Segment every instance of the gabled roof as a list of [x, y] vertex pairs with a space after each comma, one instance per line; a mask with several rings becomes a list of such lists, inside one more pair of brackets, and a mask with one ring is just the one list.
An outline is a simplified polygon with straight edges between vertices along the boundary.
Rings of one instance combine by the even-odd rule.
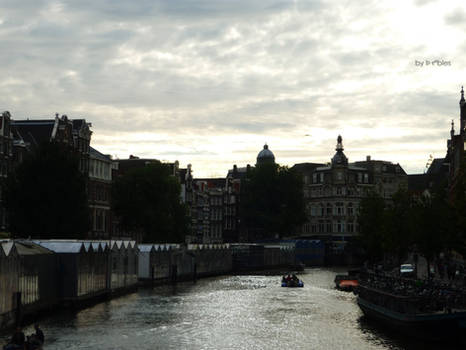
[[5, 255], [5, 256], [9, 256], [12, 251], [15, 250], [14, 246], [14, 242], [12, 241], [5, 241], [7, 242], [2, 242], [1, 245], [3, 251]]
[[25, 255], [39, 255], [48, 254], [52, 254], [54, 253], [50, 250], [40, 245], [30, 241], [16, 241], [15, 244], [16, 249], [18, 253], [18, 255], [24, 256]]
[[11, 124], [20, 138], [27, 144], [33, 147], [36, 147], [40, 144], [44, 142], [49, 142], [51, 139], [56, 120], [46, 120], [12, 120]]
[[108, 155], [103, 154], [94, 148], [92, 147], [90, 147], [90, 157], [96, 159], [102, 160], [107, 162], [111, 162], [112, 160], [110, 156]]
[[427, 171], [428, 174], [438, 174], [444, 172], [448, 172], [448, 167], [444, 168], [444, 163], [445, 159], [443, 158], [435, 158], [432, 162]]
[[43, 241], [33, 241], [36, 243], [56, 253], [72, 253], [76, 254], [81, 252], [82, 251], [86, 251], [84, 244], [81, 242], [77, 242]]
[[152, 244], [140, 244], [138, 247], [139, 251], [142, 252], [150, 252], [154, 250], [155, 250], [154, 245]]
[[291, 169], [302, 173], [307, 172], [311, 172], [315, 170], [316, 168], [320, 167], [325, 166], [325, 164], [319, 163], [299, 163], [292, 166]]

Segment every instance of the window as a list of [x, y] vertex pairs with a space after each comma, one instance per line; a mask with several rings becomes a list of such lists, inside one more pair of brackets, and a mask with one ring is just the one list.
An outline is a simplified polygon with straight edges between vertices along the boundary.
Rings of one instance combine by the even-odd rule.
[[348, 232], [353, 233], [354, 231], [354, 223], [352, 222], [348, 222], [347, 226]]
[[313, 180], [312, 181], [313, 183], [317, 183], [317, 173], [314, 173], [312, 178]]
[[335, 214], [340, 216], [343, 215], [344, 215], [344, 207], [343, 203], [339, 202], [337, 203], [336, 204], [336, 212]]
[[362, 175], [363, 174], [359, 173], [357, 175], [357, 181], [358, 183], [362, 183]]
[[369, 182], [369, 178], [367, 173], [365, 173], [364, 176], [364, 183], [368, 183]]
[[340, 171], [338, 171], [336, 175], [337, 175], [337, 180], [341, 181], [342, 179], [343, 181], [343, 173]]
[[328, 215], [332, 215], [332, 205], [331, 203], [327, 203], [327, 207], [326, 214]]
[[324, 181], [324, 175], [322, 172], [320, 175], [320, 182], [323, 183]]
[[334, 231], [340, 233], [344, 232], [345, 225], [344, 222], [340, 221], [337, 221], [334, 225]]
[[333, 232], [332, 231], [332, 223], [331, 221], [327, 221], [326, 224], [326, 231], [329, 233]]
[[354, 215], [354, 210], [353, 203], [349, 203], [347, 209], [347, 214], [350, 215]]
[[325, 225], [323, 221], [319, 221], [319, 232], [321, 233], [325, 232]]

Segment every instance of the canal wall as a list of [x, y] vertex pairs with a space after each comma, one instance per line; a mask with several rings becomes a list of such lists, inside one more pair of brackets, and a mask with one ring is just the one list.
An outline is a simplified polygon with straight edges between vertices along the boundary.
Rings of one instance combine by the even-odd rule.
[[229, 273], [232, 271], [232, 258], [230, 245], [226, 244], [190, 244], [186, 245], [168, 244], [141, 244], [139, 247], [139, 263], [138, 272], [139, 280], [144, 283], [151, 282], [179, 281]]
[[20, 240], [1, 241], [0, 258], [0, 328], [10, 327], [21, 322], [23, 318], [57, 306], [78, 306], [83, 305], [99, 298], [126, 292], [137, 287], [138, 281], [137, 270], [138, 258], [136, 242], [126, 241], [78, 241], [56, 240], [39, 241]]
[[231, 244], [232, 252], [232, 267], [234, 271], [245, 271], [266, 269], [279, 268], [290, 268], [296, 266], [295, 247], [295, 243], [289, 243], [264, 244], [250, 243], [239, 243], [237, 244]]

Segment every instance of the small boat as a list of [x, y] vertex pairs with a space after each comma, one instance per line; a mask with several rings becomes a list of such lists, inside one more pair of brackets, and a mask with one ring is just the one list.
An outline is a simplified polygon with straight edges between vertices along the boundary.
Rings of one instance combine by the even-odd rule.
[[359, 284], [358, 279], [359, 270], [349, 270], [347, 274], [345, 275], [336, 275], [334, 281], [337, 289], [344, 291], [354, 291], [358, 288]]
[[284, 287], [294, 288], [299, 287], [304, 287], [304, 284], [302, 280], [298, 279], [292, 279], [290, 280], [282, 279], [281, 286]]

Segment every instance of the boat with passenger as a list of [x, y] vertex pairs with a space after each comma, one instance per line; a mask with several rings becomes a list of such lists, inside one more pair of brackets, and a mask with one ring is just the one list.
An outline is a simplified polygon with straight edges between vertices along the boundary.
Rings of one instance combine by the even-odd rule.
[[283, 276], [281, 283], [281, 286], [284, 287], [296, 288], [297, 287], [304, 287], [304, 285], [303, 281], [298, 278], [295, 274], [290, 275], [289, 273], [287, 276]]
[[460, 289], [430, 281], [426, 281], [381, 275], [369, 274], [365, 273], [360, 275], [357, 302], [366, 317], [380, 322], [414, 336], [432, 339], [457, 339], [466, 336], [466, 294], [465, 290]]

